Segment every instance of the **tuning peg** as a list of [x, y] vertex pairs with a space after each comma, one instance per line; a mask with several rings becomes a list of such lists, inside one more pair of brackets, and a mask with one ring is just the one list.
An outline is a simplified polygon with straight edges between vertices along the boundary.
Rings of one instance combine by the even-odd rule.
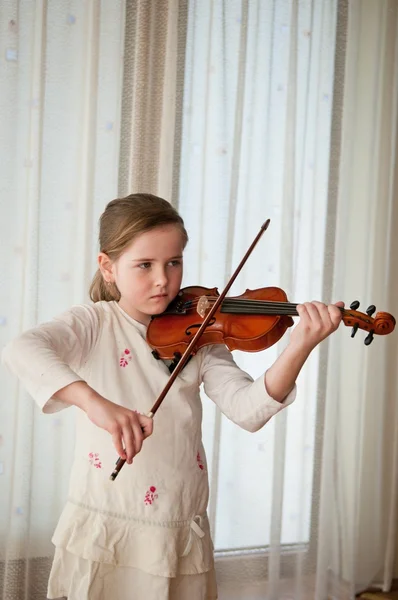
[[372, 314], [376, 311], [376, 307], [374, 305], [370, 305], [366, 310], [366, 314], [367, 312], [368, 316], [372, 316]]
[[360, 302], [356, 300], [351, 303], [350, 308], [353, 310], [357, 310], [359, 308], [360, 304]]
[[364, 344], [368, 346], [369, 345], [372, 343], [374, 335], [374, 330], [371, 330], [366, 337], [364, 341]]
[[356, 324], [352, 327], [351, 338], [355, 338], [354, 337], [356, 334], [359, 327], [359, 324], [358, 323], [354, 323]]

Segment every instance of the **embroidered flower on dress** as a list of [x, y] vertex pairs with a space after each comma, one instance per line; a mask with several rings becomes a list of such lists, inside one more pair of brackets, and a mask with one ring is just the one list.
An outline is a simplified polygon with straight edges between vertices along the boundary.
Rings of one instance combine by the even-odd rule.
[[100, 460], [99, 459], [99, 454], [90, 452], [88, 455], [90, 464], [97, 468], [102, 468], [102, 464]]
[[151, 486], [148, 491], [147, 491], [145, 496], [144, 503], [147, 505], [152, 505], [157, 498], [158, 500], [158, 494], [154, 493], [156, 492], [156, 488], [155, 486]]
[[197, 457], [196, 457], [198, 466], [203, 472], [204, 470], [204, 465], [203, 460], [202, 460], [199, 452], [197, 452]]
[[131, 360], [132, 358], [131, 352], [129, 349], [125, 349], [120, 358], [119, 363], [120, 367], [126, 367]]

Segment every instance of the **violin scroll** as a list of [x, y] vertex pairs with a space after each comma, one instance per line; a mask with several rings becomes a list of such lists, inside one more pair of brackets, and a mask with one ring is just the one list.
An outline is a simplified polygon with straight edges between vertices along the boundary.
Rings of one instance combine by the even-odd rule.
[[390, 314], [386, 312], [378, 312], [373, 318], [372, 316], [376, 310], [375, 305], [370, 305], [366, 311], [366, 314], [358, 311], [359, 303], [357, 300], [350, 304], [350, 310], [342, 309], [343, 317], [342, 319], [345, 325], [352, 327], [351, 337], [354, 337], [359, 329], [369, 332], [364, 341], [365, 345], [369, 345], [373, 340], [374, 335], [385, 335], [389, 334], [394, 330], [396, 322], [395, 318]]
[[381, 335], [385, 335], [390, 333], [394, 330], [396, 321], [392, 315], [388, 313], [384, 312], [379, 312], [374, 319], [375, 333]]

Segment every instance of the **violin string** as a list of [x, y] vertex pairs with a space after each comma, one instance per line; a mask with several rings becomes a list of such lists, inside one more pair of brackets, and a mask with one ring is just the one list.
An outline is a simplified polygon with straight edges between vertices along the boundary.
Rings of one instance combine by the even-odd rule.
[[240, 313], [277, 314], [289, 314], [298, 315], [297, 309], [294, 307], [285, 306], [259, 305], [244, 304], [238, 305], [231, 305], [227, 303], [222, 303], [221, 308], [221, 312], [226, 312], [239, 314]]
[[[280, 306], [284, 306], [292, 308], [296, 308], [299, 303], [292, 303], [280, 301], [267, 301], [252, 299], [236, 299], [227, 297], [222, 304], [231, 304], [235, 303], [238, 305], [243, 305], [247, 303], [251, 305], [265, 305]], [[191, 307], [196, 306], [199, 302], [198, 298], [194, 300], [188, 301], [184, 304]], [[215, 297], [206, 296], [206, 299], [210, 300], [209, 304], [213, 303], [218, 299]]]
[[[268, 301], [245, 299], [230, 299], [226, 298], [221, 305], [221, 312], [227, 312], [238, 313], [243, 311], [255, 314], [264, 314], [264, 310], [268, 314], [291, 314], [295, 316], [298, 315], [296, 303], [283, 302], [279, 301]], [[185, 303], [185, 307], [189, 308], [193, 308], [197, 306], [200, 300], [196, 299]], [[217, 299], [216, 297], [206, 296], [206, 298], [209, 302], [209, 304], [213, 304]], [[343, 314], [348, 313], [344, 308], [340, 307], [339, 308]]]
[[[226, 298], [221, 304], [235, 304], [238, 306], [242, 306], [246, 303], [253, 306], [258, 305], [265, 306], [263, 305], [282, 306], [292, 308], [296, 308], [298, 303], [292, 303], [280, 301], [268, 301], [245, 299], [238, 299]], [[197, 306], [200, 300], [196, 299], [191, 301], [187, 301], [184, 305], [188, 305], [191, 307]], [[209, 300], [209, 304], [214, 304], [217, 299], [218, 298], [206, 296], [206, 299]]]

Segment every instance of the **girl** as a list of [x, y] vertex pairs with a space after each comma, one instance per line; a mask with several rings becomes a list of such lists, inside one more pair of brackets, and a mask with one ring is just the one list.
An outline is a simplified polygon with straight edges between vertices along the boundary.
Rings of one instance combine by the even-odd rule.
[[[202, 409], [199, 393], [200, 384], [228, 418], [248, 431], [257, 431], [274, 415], [294, 400], [296, 378], [311, 350], [338, 327], [342, 315], [337, 306], [310, 302], [298, 307], [300, 322], [292, 333], [289, 345], [267, 372], [255, 381], [237, 366], [227, 348], [221, 345], [205, 346], [191, 359], [175, 382], [157, 414], [154, 433], [152, 419], [145, 417], [169, 378], [167, 364], [154, 358], [145, 337], [151, 316], [162, 313], [180, 290], [183, 271], [183, 251], [188, 239], [182, 219], [167, 201], [148, 194], [134, 194], [109, 203], [100, 219], [98, 270], [91, 285], [90, 296], [95, 304], [75, 306], [54, 320], [26, 332], [4, 348], [3, 360], [17, 375], [44, 412], [51, 413], [73, 405], [78, 407], [76, 445], [68, 499], [52, 539], [56, 549], [48, 589], [49, 599], [65, 596], [70, 600], [166, 600], [200, 600], [217, 598], [213, 559], [213, 550], [206, 513], [208, 494], [206, 462], [201, 436]], [[115, 463], [115, 451], [128, 462], [114, 482], [109, 479]]]

